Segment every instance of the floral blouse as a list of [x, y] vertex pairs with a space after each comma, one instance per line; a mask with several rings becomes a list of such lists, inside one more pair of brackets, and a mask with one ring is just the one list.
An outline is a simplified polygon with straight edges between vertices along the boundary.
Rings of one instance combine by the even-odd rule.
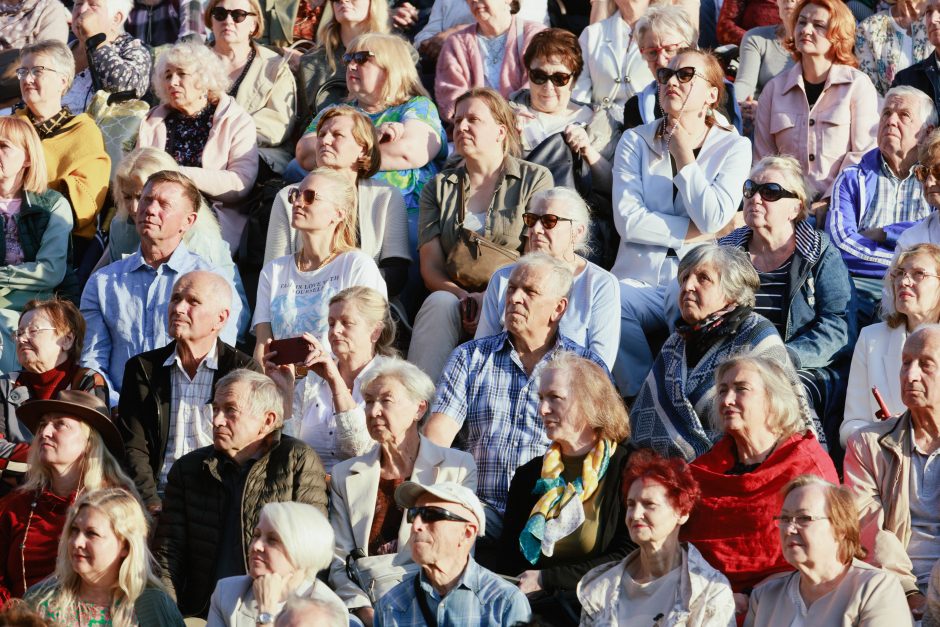
[[[64, 612], [51, 609], [48, 600], [42, 602], [37, 609], [38, 613], [44, 618], [52, 621], [59, 627], [112, 627], [112, 620], [110, 607], [79, 601], [73, 611]], [[130, 625], [134, 626], [138, 624], [135, 618]]]
[[214, 116], [218, 103], [209, 103], [203, 110], [193, 116], [188, 116], [176, 110], [171, 110], [166, 117], [166, 127], [167, 131], [166, 150], [177, 162], [180, 166], [197, 167], [202, 167], [202, 154], [209, 137]]
[[[856, 33], [856, 53], [859, 63], [859, 69], [870, 77], [880, 96], [884, 96], [890, 87], [897, 73], [908, 65], [901, 65], [901, 57], [904, 35], [897, 30], [895, 23], [888, 11], [883, 11], [867, 18], [858, 25]], [[913, 22], [911, 28], [913, 43], [911, 64], [921, 61], [928, 57], [934, 49], [927, 39], [926, 25], [920, 19]]]

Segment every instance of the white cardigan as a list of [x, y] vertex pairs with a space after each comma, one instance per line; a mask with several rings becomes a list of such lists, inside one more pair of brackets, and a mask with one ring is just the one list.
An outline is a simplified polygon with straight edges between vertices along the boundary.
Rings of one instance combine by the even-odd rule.
[[[671, 264], [662, 272], [670, 248], [676, 252], [679, 259], [692, 248], [683, 241], [692, 222], [704, 233], [716, 233], [730, 221], [741, 203], [743, 184], [749, 174], [752, 158], [750, 141], [734, 131], [714, 126], [710, 129], [696, 161], [687, 165], [673, 178], [671, 161], [662, 139], [655, 138], [660, 119], [624, 132], [618, 144], [613, 165], [613, 198], [617, 199], [612, 218], [622, 241], [611, 272], [620, 280], [629, 279], [655, 286], [664, 286], [675, 279], [675, 264]], [[673, 184], [679, 191], [673, 200]]]
[[[254, 596], [252, 577], [248, 575], [224, 578], [219, 580], [212, 595], [206, 627], [255, 627], [258, 613], [258, 606]], [[306, 582], [295, 593], [304, 598], [318, 599], [345, 611], [346, 609], [339, 597], [324, 583], [315, 578], [310, 582]]]

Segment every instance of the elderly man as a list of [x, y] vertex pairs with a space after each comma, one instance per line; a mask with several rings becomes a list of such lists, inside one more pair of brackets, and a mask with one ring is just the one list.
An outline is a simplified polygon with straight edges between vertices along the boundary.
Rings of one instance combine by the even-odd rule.
[[234, 369], [247, 368], [261, 373], [261, 367], [251, 358], [220, 340], [219, 335], [228, 320], [232, 299], [231, 287], [220, 275], [206, 271], [195, 271], [183, 275], [173, 287], [168, 310], [169, 334], [173, 339], [167, 346], [135, 356], [125, 366], [119, 410], [119, 423], [127, 452], [125, 464], [151, 514], [159, 512], [168, 472], [175, 461], [193, 450], [212, 444], [211, 402], [215, 383]]
[[[117, 405], [126, 362], [135, 355], [164, 346], [172, 339], [168, 331], [167, 306], [173, 285], [178, 277], [193, 270], [217, 271], [207, 260], [189, 250], [183, 242], [183, 236], [194, 224], [201, 197], [194, 183], [184, 175], [176, 172], [162, 171], [152, 175], [144, 186], [136, 217], [137, 228], [141, 242], [138, 251], [95, 272], [90, 278], [82, 295], [80, 309], [86, 320], [87, 326], [82, 358], [83, 364], [101, 372], [108, 382], [112, 406]], [[229, 318], [221, 334], [222, 339], [231, 345], [235, 344], [238, 318], [242, 313], [242, 304], [238, 296], [232, 296]], [[231, 286], [233, 278], [230, 273], [220, 272]]]
[[283, 423], [283, 399], [277, 386], [269, 377], [246, 369], [232, 371], [218, 382], [213, 403], [213, 444], [184, 455], [170, 468], [155, 543], [155, 554], [162, 568], [165, 583], [175, 594], [180, 610], [187, 616], [205, 616], [217, 581], [221, 578], [246, 574], [248, 548], [262, 508], [268, 502], [293, 501], [314, 504], [326, 515], [326, 478], [322, 464], [314, 451], [303, 442], [280, 434]]
[[905, 414], [860, 430], [849, 438], [844, 465], [845, 484], [854, 488], [861, 517], [862, 544], [869, 550], [868, 561], [896, 573], [907, 593], [909, 605], [917, 618], [923, 612], [927, 587], [932, 568], [940, 556], [940, 463], [940, 453], [940, 324], [922, 326], [907, 339], [902, 352], [901, 383], [902, 399], [908, 410]]
[[891, 86], [908, 85], [916, 88], [931, 97], [936, 108], [940, 111], [940, 70], [937, 65], [940, 60], [940, 0], [926, 0], [923, 19], [927, 30], [927, 36], [930, 43], [934, 48], [934, 53], [925, 59], [898, 72]]
[[834, 184], [831, 206], [826, 218], [826, 231], [839, 249], [853, 279], [859, 295], [859, 316], [863, 324], [872, 323], [877, 316], [876, 306], [881, 297], [884, 275], [893, 257], [899, 238], [903, 232], [930, 214], [930, 207], [924, 197], [923, 189], [913, 172], [918, 160], [918, 149], [937, 122], [937, 111], [930, 97], [909, 85], [889, 89], [885, 97], [878, 129], [878, 147], [865, 154], [860, 163], [848, 167], [840, 173]]
[[395, 501], [405, 510], [411, 529], [412, 559], [422, 568], [415, 576], [407, 578], [386, 594], [376, 605], [375, 627], [433, 625], [441, 627], [487, 626], [491, 627], [508, 626], [529, 621], [531, 612], [528, 601], [519, 589], [476, 563], [471, 554], [476, 537], [484, 534], [486, 522], [483, 505], [470, 489], [452, 482], [442, 482], [429, 487], [407, 480], [395, 491]]
[[520, 258], [510, 276], [506, 293], [505, 332], [464, 343], [453, 352], [442, 375], [432, 412], [424, 434], [438, 445], [449, 446], [466, 422], [468, 429], [467, 449], [475, 459], [479, 472], [478, 493], [487, 507], [488, 540], [499, 538], [510, 480], [516, 468], [545, 453], [549, 444], [538, 410], [538, 378], [542, 367], [557, 351], [569, 351], [591, 359], [606, 369], [601, 359], [591, 351], [558, 334], [558, 324], [565, 311], [573, 279], [570, 271], [564, 262], [542, 253], [532, 253]]

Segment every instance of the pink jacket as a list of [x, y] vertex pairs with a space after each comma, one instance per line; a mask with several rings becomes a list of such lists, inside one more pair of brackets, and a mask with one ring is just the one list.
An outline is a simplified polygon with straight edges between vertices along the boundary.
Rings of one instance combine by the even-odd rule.
[[767, 155], [790, 154], [799, 160], [805, 173], [812, 182], [821, 198], [829, 198], [834, 180], [841, 170], [860, 161], [863, 154], [876, 146], [876, 132], [879, 119], [878, 95], [869, 77], [861, 71], [845, 65], [833, 65], [822, 93], [813, 108], [809, 108], [803, 81], [801, 64], [797, 63], [769, 82], [761, 93], [756, 114], [754, 144], [754, 162]]
[[[471, 24], [450, 36], [443, 45], [437, 63], [435, 86], [435, 94], [441, 118], [449, 124], [453, 117], [454, 103], [458, 97], [473, 87], [482, 87], [485, 83], [483, 60], [477, 39], [477, 24]], [[517, 16], [513, 16], [512, 22], [507, 34], [506, 51], [502, 67], [499, 91], [506, 99], [512, 93], [525, 87], [528, 82], [522, 58], [522, 54], [534, 35], [546, 27], [541, 23], [522, 21], [523, 45], [517, 43]]]

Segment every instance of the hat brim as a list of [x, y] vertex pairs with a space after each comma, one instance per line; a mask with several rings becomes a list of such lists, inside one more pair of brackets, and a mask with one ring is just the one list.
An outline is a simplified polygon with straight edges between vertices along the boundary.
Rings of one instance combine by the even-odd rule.
[[401, 507], [407, 509], [415, 506], [419, 498], [427, 493], [443, 501], [455, 504], [465, 508], [472, 513], [477, 520], [478, 534], [483, 537], [485, 529], [485, 511], [478, 512], [467, 504], [455, 499], [453, 494], [443, 490], [437, 490], [435, 485], [426, 486], [413, 481], [404, 481], [395, 491], [395, 501]]
[[16, 418], [35, 435], [43, 416], [49, 413], [60, 413], [85, 422], [99, 434], [108, 450], [116, 457], [119, 462], [124, 458], [125, 451], [123, 441], [118, 430], [112, 421], [96, 410], [76, 403], [51, 399], [45, 400], [31, 400], [18, 407], [16, 411]]

